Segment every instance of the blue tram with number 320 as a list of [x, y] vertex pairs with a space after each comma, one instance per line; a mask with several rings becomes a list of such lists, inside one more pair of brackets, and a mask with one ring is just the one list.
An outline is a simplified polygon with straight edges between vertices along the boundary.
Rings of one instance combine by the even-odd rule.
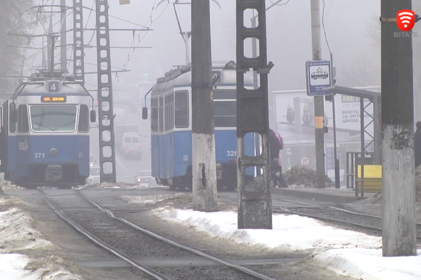
[[[171, 189], [192, 188], [192, 110], [191, 65], [167, 72], [165, 77], [159, 78], [151, 93], [151, 167], [152, 175], [160, 185], [169, 185]], [[226, 63], [213, 63], [212, 70], [214, 76], [213, 97], [216, 159], [217, 169], [218, 189], [224, 188], [235, 189], [237, 184], [237, 146], [236, 123], [236, 65], [233, 61]], [[254, 134], [247, 134], [244, 141], [245, 154], [255, 155], [255, 147]], [[253, 176], [253, 170], [246, 170], [247, 175]], [[250, 81], [245, 88], [253, 88]]]
[[89, 175], [90, 162], [89, 139], [90, 122], [96, 122], [96, 114], [94, 110], [89, 111], [89, 106], [93, 105], [94, 100], [81, 83], [74, 81], [73, 75], [64, 75], [57, 73], [42, 72], [32, 76], [30, 80], [21, 84], [16, 90], [11, 100], [6, 100], [3, 105], [0, 139], [1, 147], [0, 157], [1, 159], [0, 172], [4, 173], [4, 179], [24, 188], [34, 188], [44, 186], [53, 186], [61, 188], [67, 188], [79, 185], [84, 185], [86, 179]]

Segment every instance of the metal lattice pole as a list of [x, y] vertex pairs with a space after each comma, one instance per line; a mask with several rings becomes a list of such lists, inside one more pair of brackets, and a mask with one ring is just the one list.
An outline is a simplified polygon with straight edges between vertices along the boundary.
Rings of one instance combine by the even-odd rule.
[[[265, 0], [237, 0], [236, 11], [237, 45], [237, 158], [237, 187], [239, 195], [238, 220], [238, 229], [255, 229], [259, 228], [268, 229], [272, 229], [272, 205], [270, 189], [270, 180], [271, 176], [269, 147], [268, 146], [269, 124], [268, 95], [268, 74], [273, 64], [267, 65], [266, 19]], [[244, 138], [247, 133], [259, 133], [262, 137], [262, 154], [251, 157], [246, 157], [244, 149]], [[255, 38], [259, 40], [259, 50], [260, 54], [253, 58], [246, 58], [244, 50], [244, 40], [247, 38]], [[244, 84], [244, 76], [250, 69], [255, 70], [260, 77], [260, 87], [252, 90], [245, 89]], [[256, 28], [246, 28], [244, 25], [244, 11], [247, 9], [256, 9], [258, 16], [258, 23]], [[263, 175], [256, 178], [251, 174], [246, 175], [246, 168], [255, 170], [263, 168]]]
[[105, 182], [116, 183], [116, 177], [115, 154], [114, 123], [112, 85], [110, 47], [108, 4], [108, 0], [96, 0], [96, 26], [97, 48], [98, 90], [98, 102], [99, 136], [99, 145], [100, 149], [99, 153], [100, 169], [100, 181]]
[[85, 79], [84, 68], [84, 54], [83, 23], [83, 0], [73, 0], [73, 59], [73, 70], [76, 80], [82, 81], [83, 84]]

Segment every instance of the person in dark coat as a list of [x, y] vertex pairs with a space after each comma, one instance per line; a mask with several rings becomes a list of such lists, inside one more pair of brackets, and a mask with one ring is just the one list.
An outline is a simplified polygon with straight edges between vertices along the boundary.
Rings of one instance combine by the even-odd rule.
[[279, 153], [282, 148], [278, 138], [275, 133], [272, 129], [269, 129], [269, 148], [271, 163], [272, 179], [274, 186], [278, 186], [283, 188], [287, 188], [288, 187], [286, 182], [282, 175], [282, 165], [280, 165], [279, 154]]
[[421, 123], [420, 121], [416, 123], [416, 128], [414, 140], [415, 159], [415, 168], [416, 168], [421, 165]]

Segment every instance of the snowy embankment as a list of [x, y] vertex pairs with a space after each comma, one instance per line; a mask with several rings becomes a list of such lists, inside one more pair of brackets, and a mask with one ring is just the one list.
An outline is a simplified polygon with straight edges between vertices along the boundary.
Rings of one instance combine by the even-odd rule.
[[[339, 274], [346, 275], [359, 279], [370, 280], [410, 280], [421, 279], [421, 250], [417, 251], [420, 256], [408, 257], [382, 257], [382, 242], [381, 237], [372, 236], [357, 232], [335, 228], [313, 219], [292, 215], [273, 214], [273, 230], [237, 230], [237, 212], [217, 212], [209, 213], [187, 210], [176, 209], [168, 207], [155, 209], [154, 214], [161, 219], [178, 224], [188, 230], [197, 230], [213, 238], [219, 238], [233, 241], [241, 244], [263, 248], [267, 250], [290, 251], [311, 251], [314, 257], [308, 258], [308, 262], [314, 262], [323, 268], [329, 269]], [[144, 197], [131, 197], [131, 203], [153, 204], [153, 200], [161, 201], [165, 198], [161, 196], [148, 196]]]
[[61, 266], [65, 261], [54, 255], [54, 251], [58, 250], [54, 245], [45, 239], [41, 233], [36, 230], [31, 226], [34, 221], [18, 207], [25, 203], [18, 198], [0, 199], [0, 279], [15, 280], [45, 280], [49, 279], [66, 280], [71, 280], [82, 279], [74, 275]]

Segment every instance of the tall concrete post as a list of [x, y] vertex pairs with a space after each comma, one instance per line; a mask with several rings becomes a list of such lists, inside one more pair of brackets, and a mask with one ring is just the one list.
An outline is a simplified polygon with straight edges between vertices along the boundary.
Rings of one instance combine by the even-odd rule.
[[61, 9], [60, 20], [62, 24], [61, 27], [61, 33], [60, 37], [61, 45], [60, 51], [61, 59], [61, 70], [66, 73], [67, 67], [67, 31], [66, 33], [67, 28], [66, 15], [67, 15], [66, 11], [66, 0], [61, 0], [60, 3]]
[[[325, 188], [326, 184], [325, 166], [324, 151], [324, 131], [323, 127], [319, 128], [320, 127], [315, 126], [315, 139], [316, 171], [316, 187], [321, 188]], [[312, 41], [312, 58], [314, 61], [321, 60], [321, 37], [320, 28], [321, 24], [320, 17], [320, 0], [311, 0], [311, 19]], [[314, 96], [314, 110], [315, 122], [320, 119], [319, 123], [323, 123], [324, 113], [324, 96]]]
[[209, 0], [196, 0], [191, 2], [192, 50], [191, 60], [192, 86], [192, 148], [193, 202], [193, 209], [199, 211], [217, 211], [217, 186], [216, 163], [215, 147], [214, 124], [213, 102], [212, 89], [213, 85], [212, 80], [211, 32], [210, 21], [210, 4]]
[[414, 134], [413, 119], [414, 115], [413, 104], [414, 99], [413, 92], [412, 34], [408, 32], [410, 36], [395, 36], [395, 34], [406, 33], [398, 28], [396, 22], [397, 12], [404, 9], [411, 10], [412, 6], [411, 0], [382, 0], [381, 5], [381, 81], [382, 127], [383, 131], [382, 152], [382, 201], [383, 215], [382, 219], [383, 229], [382, 233], [383, 251], [383, 256], [409, 256], [416, 255], [417, 244], [416, 235], [415, 204], [414, 144], [413, 140]]

